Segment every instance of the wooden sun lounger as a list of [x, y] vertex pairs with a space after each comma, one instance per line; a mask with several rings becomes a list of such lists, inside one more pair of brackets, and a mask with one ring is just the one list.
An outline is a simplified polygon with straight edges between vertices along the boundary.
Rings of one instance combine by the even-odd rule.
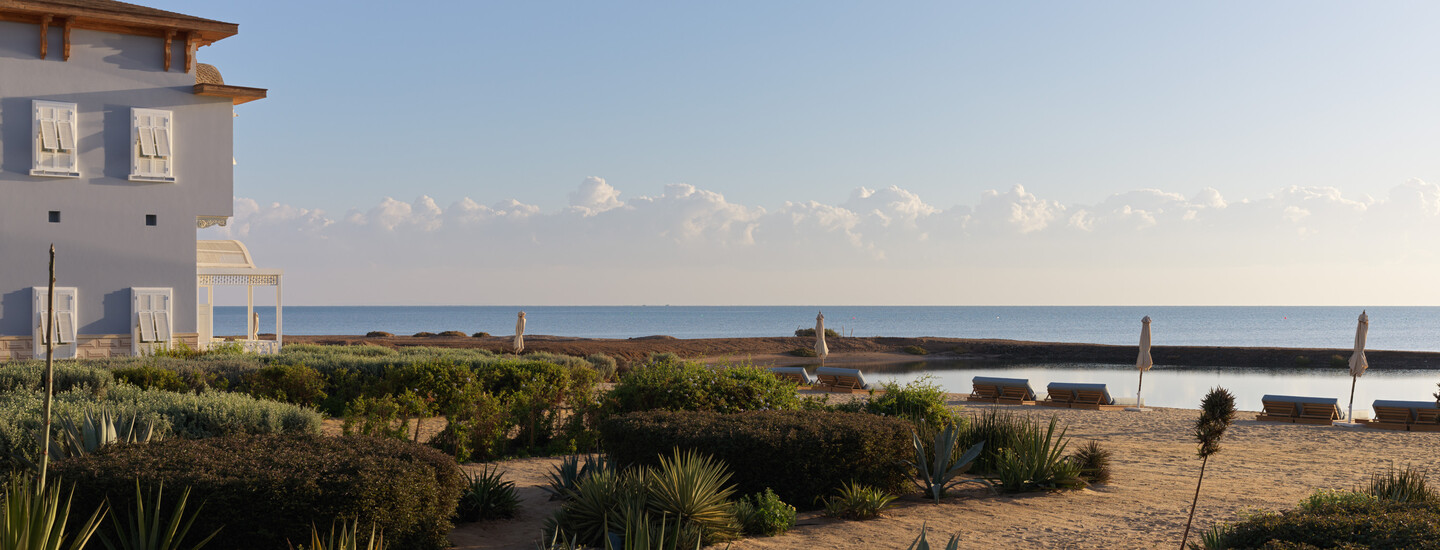
[[1075, 395], [1073, 391], [1060, 391], [1048, 390], [1046, 398], [1042, 401], [1038, 401], [1037, 404], [1045, 406], [1064, 408], [1070, 408], [1075, 400]]
[[1440, 408], [1417, 408], [1415, 420], [1410, 426], [1410, 431], [1433, 432], [1440, 432]]
[[1366, 427], [1379, 429], [1400, 430], [1408, 430], [1413, 421], [1414, 413], [1409, 407], [1388, 405], [1381, 401], [1377, 401], [1371, 406], [1375, 412], [1375, 417], [1366, 423]]
[[1090, 383], [1074, 383], [1052, 382], [1047, 387], [1047, 398], [1039, 404], [1048, 406], [1092, 410], [1122, 410], [1124, 405], [1117, 405], [1104, 384]]
[[1321, 425], [1330, 425], [1335, 421], [1341, 419], [1342, 415], [1338, 407], [1338, 403], [1308, 403], [1301, 403], [1300, 413], [1295, 420], [1296, 423]]
[[1124, 406], [1115, 404], [1114, 400], [1109, 396], [1107, 390], [1102, 389], [1098, 390], [1075, 390], [1076, 398], [1070, 407], [1080, 409], [1113, 411], [1111, 410], [1122, 410]]
[[973, 392], [967, 397], [967, 401], [1006, 404], [1034, 405], [1036, 401], [1035, 393], [1029, 386], [1028, 380], [1022, 379], [984, 377], [977, 376], [972, 379]]
[[803, 367], [770, 367], [770, 372], [780, 379], [790, 381], [796, 383], [798, 388], [809, 388], [815, 383], [815, 379], [806, 372]]
[[1256, 417], [1256, 421], [1293, 422], [1297, 411], [1297, 404], [1292, 402], [1284, 401], [1278, 401], [1262, 400], [1264, 410]]
[[845, 369], [830, 367], [821, 367], [816, 369], [816, 388], [828, 391], [853, 393], [859, 391], [867, 391], [871, 389], [869, 384], [865, 380], [862, 373], [857, 369]]

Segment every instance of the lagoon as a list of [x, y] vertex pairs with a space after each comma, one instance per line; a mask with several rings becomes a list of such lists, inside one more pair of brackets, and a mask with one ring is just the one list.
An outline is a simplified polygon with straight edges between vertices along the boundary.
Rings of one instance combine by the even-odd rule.
[[[1262, 369], [1231, 367], [1180, 367], [1157, 365], [1144, 376], [1143, 395], [1148, 406], [1195, 409], [1209, 388], [1220, 386], [1230, 390], [1236, 397], [1238, 409], [1249, 411], [1260, 411], [1262, 395], [1273, 394], [1338, 398], [1343, 411], [1346, 406], [1352, 383], [1347, 370], [1334, 368], [1306, 368]], [[1029, 379], [1032, 387], [1042, 396], [1049, 382], [1105, 383], [1115, 399], [1135, 398], [1138, 373], [1133, 365], [1105, 364], [997, 364], [959, 361], [929, 361], [907, 363], [857, 366], [873, 381], [893, 381], [904, 383], [926, 376], [933, 376], [940, 386], [951, 393], [969, 393], [973, 376], [991, 376]], [[1440, 370], [1371, 370], [1360, 378], [1355, 389], [1355, 409], [1358, 415], [1369, 411], [1371, 402], [1378, 399], [1395, 400], [1434, 400]]]

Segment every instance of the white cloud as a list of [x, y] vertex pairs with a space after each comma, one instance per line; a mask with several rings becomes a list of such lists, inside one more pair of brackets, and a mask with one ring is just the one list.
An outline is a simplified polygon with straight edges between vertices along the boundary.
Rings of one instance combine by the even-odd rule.
[[[963, 268], [974, 281], [1009, 273], [996, 281], [1049, 280], [1049, 273], [1123, 269], [1129, 275], [1163, 269], [1272, 270], [1277, 278], [1300, 269], [1313, 278], [1359, 276], [1349, 269], [1314, 270], [1349, 253], [1427, 263], [1408, 268], [1433, 272], [1440, 264], [1432, 250], [1440, 249], [1440, 186], [1413, 179], [1394, 187], [1386, 198], [1349, 197], [1336, 188], [1288, 186], [1260, 198], [1228, 200], [1211, 187], [1191, 195], [1146, 188], [1113, 195], [1093, 204], [1062, 204], [1017, 187], [983, 192], [974, 205], [939, 207], [898, 186], [855, 190], [843, 203], [787, 202], [774, 209], [731, 202], [718, 192], [684, 184], [666, 185], [658, 195], [633, 195], [627, 200], [607, 181], [592, 176], [568, 194], [568, 207], [554, 211], [504, 198], [463, 199], [443, 209], [425, 195], [409, 203], [390, 198], [338, 218], [316, 210], [237, 197], [231, 225], [204, 231], [227, 238], [243, 238], [262, 262], [285, 268], [294, 285], [325, 296], [352, 285], [351, 294], [336, 294], [339, 303], [375, 303], [359, 297], [375, 290], [356, 278], [437, 280], [421, 284], [423, 297], [397, 303], [445, 303], [444, 292], [460, 288], [504, 302], [480, 291], [503, 279], [522, 286], [539, 284], [517, 273], [569, 273], [579, 285], [587, 273], [605, 270], [614, 280], [643, 287], [663, 277], [693, 277], [696, 297], [728, 284], [711, 279], [723, 271], [751, 281], [762, 271], [783, 279], [805, 270], [822, 270], [826, 277], [844, 279], [847, 273], [914, 273]], [[461, 277], [482, 269], [492, 280]], [[936, 281], [938, 290], [955, 281]], [[1099, 292], [1090, 286], [1076, 292]]]

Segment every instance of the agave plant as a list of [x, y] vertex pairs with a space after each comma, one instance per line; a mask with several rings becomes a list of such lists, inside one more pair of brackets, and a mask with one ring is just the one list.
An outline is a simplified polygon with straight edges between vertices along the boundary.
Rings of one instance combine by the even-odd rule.
[[822, 504], [827, 516], [859, 520], [864, 520], [877, 517], [886, 509], [890, 507], [897, 498], [881, 489], [850, 481], [840, 487], [835, 495], [823, 500]]
[[0, 550], [81, 550], [94, 534], [105, 512], [103, 504], [77, 532], [67, 533], [67, 526], [73, 489], [62, 501], [60, 483], [45, 488], [28, 476], [14, 476], [4, 485], [4, 495], [0, 499], [0, 504], [3, 508], [3, 518], [0, 522]]
[[691, 450], [682, 452], [677, 448], [670, 458], [660, 457], [660, 466], [651, 472], [649, 507], [652, 514], [674, 515], [678, 522], [696, 524], [704, 534], [707, 542], [732, 538], [738, 535], [731, 500], [735, 488], [727, 484], [731, 475], [723, 462]]
[[1022, 431], [1015, 445], [1011, 448], [1002, 449], [996, 468], [996, 474], [1002, 486], [1008, 493], [1050, 488], [1078, 488], [1087, 485], [1080, 477], [1080, 465], [1066, 457], [1064, 453], [1067, 443], [1065, 439], [1066, 429], [1062, 428], [1056, 433], [1058, 419], [1052, 417], [1046, 430], [1042, 431], [1033, 425]]
[[933, 442], [933, 453], [928, 453], [925, 446], [918, 433], [912, 430], [912, 437], [916, 455], [915, 461], [906, 463], [915, 470], [915, 482], [921, 490], [930, 495], [937, 504], [948, 489], [953, 486], [972, 482], [992, 485], [986, 480], [965, 480], [956, 478], [970, 469], [976, 459], [983, 451], [984, 441], [975, 444], [957, 458], [953, 454], [959, 444], [959, 430], [953, 422], [935, 435]]
[[[128, 514], [124, 522], [116, 514], [111, 517], [115, 531], [113, 540], [106, 532], [99, 533], [99, 538], [107, 550], [179, 550], [203, 506], [203, 502], [186, 521], [185, 510], [190, 492], [188, 487], [183, 491], [179, 500], [172, 510], [167, 522], [163, 508], [163, 482], [148, 499], [142, 492], [137, 478], [135, 496], [135, 514]], [[217, 528], [214, 532], [189, 547], [189, 550], [199, 550], [217, 536], [222, 528]]]
[[121, 443], [147, 442], [158, 438], [152, 422], [146, 421], [142, 423], [138, 421], [138, 414], [125, 415], [113, 414], [107, 409], [102, 409], [98, 416], [87, 410], [79, 423], [67, 416], [60, 419], [57, 439], [51, 442], [51, 455], [64, 458], [91, 454], [108, 444]]
[[498, 518], [509, 518], [514, 516], [521, 503], [513, 481], [503, 480], [503, 474], [497, 466], [485, 465], [479, 473], [471, 475], [467, 474], [467, 485], [463, 488], [456, 512], [456, 517], [463, 522], [472, 522]]
[[548, 523], [546, 532], [559, 542], [580, 545], [603, 546], [611, 531], [624, 531], [624, 511], [634, 509], [643, 510], [646, 504], [649, 469], [638, 468], [623, 472], [601, 471], [580, 480], [572, 496]]
[[[922, 523], [922, 528], [919, 534], [906, 550], [932, 550], [927, 538], [927, 529], [926, 525]], [[943, 550], [958, 550], [960, 538], [958, 534], [950, 536]]]
[[369, 536], [366, 542], [361, 542], [361, 534], [358, 517], [349, 522], [339, 521], [339, 532], [336, 531], [336, 522], [333, 522], [328, 536], [322, 536], [312, 523], [311, 540], [310, 545], [301, 547], [301, 550], [385, 550], [386, 546], [383, 535], [383, 531], [379, 530], [375, 523], [371, 523]]
[[603, 470], [613, 470], [615, 466], [614, 462], [609, 461], [602, 455], [587, 455], [582, 464], [580, 455], [570, 455], [562, 459], [562, 463], [553, 467], [553, 471], [548, 474], [548, 486], [541, 489], [551, 494], [549, 500], [567, 499], [575, 490], [579, 481], [593, 473]]

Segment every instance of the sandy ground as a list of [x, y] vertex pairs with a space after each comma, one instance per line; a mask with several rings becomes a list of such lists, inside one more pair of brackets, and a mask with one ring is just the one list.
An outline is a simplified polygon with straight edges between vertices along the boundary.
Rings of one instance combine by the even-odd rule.
[[[1072, 446], [1094, 438], [1115, 452], [1113, 481], [1076, 492], [1000, 496], [976, 489], [936, 505], [910, 494], [882, 518], [865, 522], [827, 519], [815, 513], [802, 513], [795, 528], [780, 537], [739, 540], [730, 545], [735, 550], [795, 548], [828, 549], [905, 549], [925, 523], [942, 542], [951, 534], [961, 534], [961, 548], [1176, 548], [1183, 530], [1200, 464], [1190, 432], [1197, 410], [1154, 409], [1149, 412], [1108, 412], [965, 403], [957, 400], [951, 402], [973, 412], [996, 407], [1047, 418], [1054, 413], [1067, 428]], [[1254, 412], [1244, 412], [1226, 437], [1222, 452], [1210, 460], [1196, 517], [1196, 531], [1217, 522], [1233, 520], [1250, 510], [1279, 510], [1290, 508], [1315, 489], [1349, 489], [1392, 464], [1413, 464], [1434, 469], [1440, 461], [1440, 434], [1256, 422]], [[518, 518], [460, 525], [450, 538], [460, 549], [533, 549], [544, 519], [559, 507], [539, 489], [557, 458], [538, 458], [498, 462], [515, 482], [524, 500]]]

